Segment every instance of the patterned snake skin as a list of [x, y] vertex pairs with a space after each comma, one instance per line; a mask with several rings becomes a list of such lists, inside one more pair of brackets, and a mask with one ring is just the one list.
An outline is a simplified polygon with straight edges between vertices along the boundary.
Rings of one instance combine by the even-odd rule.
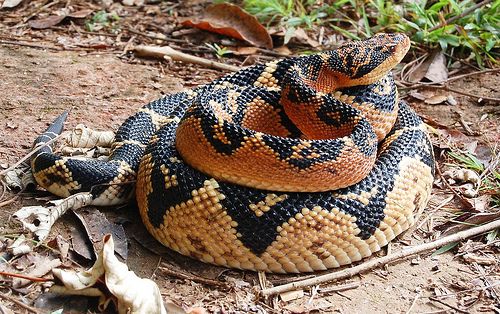
[[[433, 182], [434, 164], [432, 148], [422, 121], [407, 104], [399, 100], [390, 70], [404, 57], [409, 46], [408, 37], [400, 34], [379, 34], [370, 39], [345, 44], [335, 50], [308, 56], [288, 58], [246, 68], [198, 88], [166, 96], [145, 106], [125, 121], [116, 134], [113, 152], [108, 161], [74, 159], [55, 155], [47, 145], [32, 160], [32, 169], [38, 183], [49, 191], [62, 197], [83, 191], [91, 191], [94, 205], [111, 205], [126, 202], [135, 194], [144, 224], [156, 239], [173, 250], [208, 263], [230, 267], [271, 272], [307, 272], [345, 265], [371, 255], [413, 224], [417, 213], [425, 208]], [[62, 130], [63, 116], [34, 142], [41, 146]]]

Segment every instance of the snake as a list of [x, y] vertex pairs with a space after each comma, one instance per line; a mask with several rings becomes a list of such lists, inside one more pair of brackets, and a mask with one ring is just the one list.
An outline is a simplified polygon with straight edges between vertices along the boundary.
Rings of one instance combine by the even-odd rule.
[[144, 106], [126, 120], [116, 132], [112, 152], [107, 160], [89, 159], [84, 160], [57, 155], [47, 143], [60, 133], [66, 117], [62, 115], [34, 142], [38, 150], [31, 161], [32, 172], [39, 185], [62, 198], [84, 191], [92, 195], [92, 205], [106, 206], [124, 203], [135, 197], [143, 223], [151, 235], [162, 244], [186, 256], [211, 264], [240, 269], [278, 273], [298, 273], [324, 270], [354, 263], [375, 253], [412, 225], [426, 206], [431, 192], [435, 166], [431, 143], [424, 123], [405, 101], [399, 98], [392, 70], [404, 57], [411, 45], [407, 35], [381, 33], [364, 40], [345, 42], [335, 49], [307, 55], [288, 57], [250, 66], [200, 86], [164, 96]]

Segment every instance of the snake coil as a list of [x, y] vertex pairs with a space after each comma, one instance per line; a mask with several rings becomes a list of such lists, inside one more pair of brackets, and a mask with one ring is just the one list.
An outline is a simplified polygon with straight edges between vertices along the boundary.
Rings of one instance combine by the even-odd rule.
[[[432, 147], [422, 121], [406, 103], [398, 99], [397, 90], [390, 70], [401, 61], [409, 47], [409, 39], [403, 34], [378, 34], [370, 39], [343, 44], [338, 49], [307, 56], [287, 58], [249, 67], [194, 89], [166, 96], [146, 105], [125, 121], [116, 134], [113, 152], [108, 161], [71, 159], [54, 154], [50, 147], [43, 147], [32, 160], [32, 170], [38, 183], [52, 193], [64, 197], [83, 191], [91, 191], [94, 205], [111, 205], [125, 202], [134, 195], [134, 185], [125, 183], [135, 181], [135, 194], [143, 222], [151, 234], [163, 244], [180, 253], [209, 263], [230, 267], [271, 272], [307, 272], [345, 265], [371, 255], [413, 224], [417, 213], [425, 208], [432, 185], [434, 170]], [[43, 145], [61, 131], [62, 118], [34, 142]]]

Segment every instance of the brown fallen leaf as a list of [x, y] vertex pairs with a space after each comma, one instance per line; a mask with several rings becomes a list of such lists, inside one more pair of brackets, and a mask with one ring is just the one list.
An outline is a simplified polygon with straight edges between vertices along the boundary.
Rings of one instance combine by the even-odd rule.
[[58, 24], [62, 22], [66, 17], [75, 18], [79, 19], [84, 18], [91, 14], [94, 10], [87, 9], [76, 11], [72, 13], [62, 13], [58, 15], [52, 15], [45, 18], [35, 20], [31, 20], [27, 23], [31, 28], [38, 29], [44, 29], [49, 28]]
[[92, 9], [85, 9], [81, 10], [70, 13], [67, 15], [68, 17], [80, 19], [85, 18], [90, 15], [93, 11]]
[[443, 95], [435, 95], [425, 99], [424, 102], [427, 104], [434, 104], [432, 105], [444, 103], [447, 99], [447, 96]]
[[[470, 228], [471, 225], [478, 225], [487, 223], [496, 220], [500, 218], [500, 212], [495, 212], [475, 213], [467, 212], [453, 219], [454, 222], [447, 222], [442, 225], [436, 227], [436, 230], [442, 230], [442, 236], [451, 235], [466, 229]], [[456, 222], [462, 222], [457, 224]]]
[[436, 83], [444, 81], [448, 78], [448, 71], [446, 65], [446, 59], [444, 55], [441, 51], [436, 51], [433, 53], [428, 55], [425, 60], [413, 69], [409, 76], [409, 81], [413, 83], [423, 82], [424, 78], [432, 82]]
[[446, 58], [441, 50], [438, 53], [434, 54], [434, 55], [428, 69], [426, 75], [425, 73], [425, 78], [426, 78], [432, 82], [437, 83], [444, 81], [448, 78], [448, 70], [446, 66]]
[[38, 29], [44, 29], [49, 28], [58, 24], [63, 20], [65, 19], [67, 15], [51, 15], [46, 18], [34, 20], [29, 20], [28, 24], [31, 28]]
[[255, 54], [260, 50], [256, 47], [234, 47], [236, 48], [231, 48], [231, 51], [236, 55], [251, 55]]
[[112, 234], [116, 240], [116, 244], [114, 244], [115, 252], [121, 256], [125, 260], [127, 259], [128, 249], [127, 238], [123, 226], [115, 224], [109, 221], [104, 214], [95, 208], [91, 207], [87, 207], [77, 211], [73, 211], [83, 225], [88, 237], [92, 243], [95, 251], [99, 250], [98, 246], [102, 244], [101, 240], [106, 233]]
[[[318, 47], [320, 45], [319, 42], [309, 37], [309, 36], [305, 31], [305, 30], [301, 28], [296, 28], [298, 29], [294, 29], [290, 39], [294, 39], [299, 43], [308, 45], [314, 48]], [[285, 43], [287, 43], [287, 40], [285, 40]]]
[[202, 16], [188, 18], [181, 22], [182, 25], [194, 27], [208, 31], [228, 36], [245, 41], [255, 46], [270, 49], [273, 47], [272, 40], [268, 32], [264, 26], [258, 22], [255, 16], [249, 14], [236, 5], [224, 3], [209, 6]]

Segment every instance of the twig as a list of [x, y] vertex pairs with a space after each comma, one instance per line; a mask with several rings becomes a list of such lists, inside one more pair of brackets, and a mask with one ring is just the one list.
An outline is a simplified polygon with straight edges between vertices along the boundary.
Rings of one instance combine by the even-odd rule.
[[445, 85], [435, 85], [423, 83], [415, 84], [410, 86], [404, 85], [405, 84], [402, 82], [398, 82], [403, 84], [403, 85], [399, 90], [404, 90], [422, 88], [441, 89], [453, 92], [459, 94], [467, 96], [478, 99], [482, 99], [491, 101], [496, 102], [500, 102], [500, 98], [491, 97], [474, 94], [469, 93], [459, 90], [451, 88]]
[[492, 0], [485, 0], [475, 5], [464, 11], [460, 14], [452, 17], [437, 25], [429, 29], [428, 32], [431, 32], [435, 30], [445, 26], [459, 19], [464, 17], [474, 11], [474, 10], [492, 2]]
[[19, 194], [15, 196], [8, 200], [0, 202], [0, 208], [10, 204], [17, 200], [19, 198]]
[[39, 314], [43, 313], [37, 309], [30, 306], [10, 296], [0, 293], [0, 298], [7, 300], [29, 311], [30, 312], [38, 314]]
[[59, 134], [59, 135], [52, 139], [44, 143], [44, 145], [39, 145], [41, 146], [37, 147], [30, 152], [17, 162], [13, 165], [9, 167], [1, 172], [0, 171], [0, 176], [2, 176], [4, 175], [11, 170], [14, 169], [22, 163], [28, 159], [42, 148], [47, 146], [51, 144], [57, 140], [61, 137], [61, 134]]
[[416, 294], [414, 299], [410, 307], [406, 312], [406, 314], [409, 314], [415, 305], [417, 301], [420, 297], [422, 292], [421, 291], [420, 289], [419, 289]]
[[145, 37], [157, 40], [167, 41], [171, 42], [180, 43], [187, 43], [187, 41], [185, 40], [172, 38], [168, 37], [164, 37], [156, 35], [149, 34], [138, 31], [130, 27], [126, 30], [134, 34]]
[[215, 286], [220, 288], [229, 289], [229, 285], [224, 282], [219, 281], [206, 278], [191, 274], [184, 273], [178, 272], [180, 271], [175, 271], [163, 266], [164, 267], [158, 267], [159, 270], [167, 274], [168, 275], [181, 279], [192, 281], [211, 286]]
[[287, 291], [294, 290], [335, 280], [337, 280], [351, 277], [363, 272], [397, 260], [401, 259], [430, 250], [435, 249], [447, 244], [464, 240], [492, 230], [500, 228], [500, 219], [481, 226], [476, 227], [447, 236], [432, 242], [426, 243], [402, 250], [393, 254], [371, 260], [365, 263], [341, 271], [330, 273], [313, 278], [267, 289], [261, 291], [261, 294], [265, 297]]
[[36, 16], [36, 15], [50, 7], [55, 5], [59, 3], [59, 0], [57, 0], [53, 2], [47, 4], [48, 1], [43, 1], [43, 3], [39, 6], [31, 13], [27, 16], [23, 18], [22, 23], [25, 23], [32, 18]]
[[49, 46], [41, 45], [33, 43], [28, 43], [13, 41], [4, 40], [0, 40], [0, 44], [7, 45], [15, 45], [28, 47], [35, 48], [46, 49], [51, 50], [60, 51], [64, 50], [62, 48]]
[[218, 62], [199, 57], [194, 56], [180, 52], [168, 46], [159, 47], [157, 46], [145, 46], [142, 45], [134, 47], [135, 53], [139, 56], [160, 58], [169, 59], [191, 63], [200, 64], [200, 65], [217, 69], [228, 71], [235, 71], [239, 70], [239, 67]]
[[346, 283], [348, 284], [339, 285], [331, 287], [321, 288], [319, 289], [319, 293], [325, 294], [323, 293], [337, 292], [344, 291], [357, 288], [358, 287], [362, 284], [361, 283], [360, 281], [355, 281], [357, 282]]
[[451, 77], [443, 81], [437, 83], [439, 83], [450, 82], [470, 76], [472, 76], [487, 73], [491, 73], [500, 72], [500, 68], [495, 68], [491, 69], [488, 69], [477, 71], [472, 72], [459, 75]]
[[462, 310], [457, 307], [447, 303], [434, 297], [429, 297], [430, 300], [437, 302], [452, 309], [457, 311], [461, 313], [465, 313], [465, 314], [469, 313], [469, 312]]
[[52, 281], [54, 280], [44, 278], [34, 277], [29, 276], [20, 274], [12, 273], [1, 271], [0, 270], [0, 275], [11, 277], [21, 278], [24, 279], [35, 282], [43, 282]]
[[440, 177], [442, 181], [446, 186], [460, 201], [460, 202], [466, 209], [471, 210], [473, 209], [473, 206], [469, 202], [465, 200], [463, 196], [461, 195], [454, 189], [453, 188], [444, 177], [439, 166], [437, 164], [436, 166], [436, 171]]

